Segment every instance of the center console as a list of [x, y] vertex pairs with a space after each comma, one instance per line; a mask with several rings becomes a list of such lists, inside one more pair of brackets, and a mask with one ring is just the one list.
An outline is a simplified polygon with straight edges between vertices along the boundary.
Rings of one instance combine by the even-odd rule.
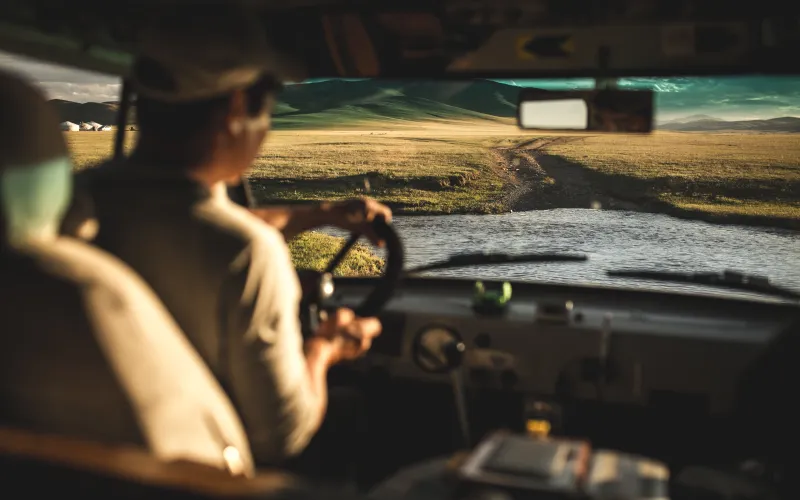
[[552, 499], [556, 498], [626, 500], [668, 500], [669, 471], [664, 464], [641, 457], [605, 450], [593, 450], [588, 441], [536, 438], [502, 432], [497, 432], [481, 442], [455, 471], [455, 498], [505, 498], [512, 499], [533, 498]]

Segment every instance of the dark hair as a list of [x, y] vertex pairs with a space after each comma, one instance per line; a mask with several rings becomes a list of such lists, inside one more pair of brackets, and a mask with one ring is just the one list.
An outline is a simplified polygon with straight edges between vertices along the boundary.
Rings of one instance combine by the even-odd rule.
[[[164, 135], [175, 145], [200, 142], [207, 135], [213, 132], [215, 124], [227, 110], [230, 102], [231, 94], [225, 94], [217, 97], [187, 102], [167, 102], [145, 97], [138, 97], [136, 104], [136, 120], [140, 133], [150, 135]], [[264, 109], [268, 96], [279, 92], [281, 88], [280, 82], [270, 75], [264, 75], [252, 85], [245, 89], [246, 103], [248, 116], [258, 116]], [[170, 74], [154, 60], [138, 60], [136, 71], [139, 79], [147, 78], [149, 86], [168, 89], [174, 83]]]

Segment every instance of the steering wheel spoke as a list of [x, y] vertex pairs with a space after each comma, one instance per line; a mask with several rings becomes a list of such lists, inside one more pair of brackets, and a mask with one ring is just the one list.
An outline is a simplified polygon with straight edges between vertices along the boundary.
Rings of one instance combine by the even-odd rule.
[[[377, 316], [392, 296], [401, 279], [404, 265], [404, 249], [401, 241], [391, 224], [382, 217], [377, 217], [373, 222], [373, 228], [375, 232], [386, 244], [386, 260], [383, 273], [377, 280], [375, 285], [360, 304], [353, 308], [356, 315], [360, 317], [368, 317]], [[345, 244], [328, 264], [323, 273], [306, 274], [301, 276], [306, 292], [303, 299], [302, 311], [306, 320], [304, 324], [308, 326], [316, 325], [318, 320], [308, 321], [308, 315], [315, 315], [324, 308], [333, 307], [326, 299], [333, 293], [320, 294], [324, 278], [331, 276], [333, 272], [342, 262], [362, 235], [353, 232]], [[305, 331], [308, 335], [314, 332]]]
[[357, 242], [360, 239], [361, 235], [356, 233], [352, 233], [348, 240], [346, 241], [344, 245], [329, 263], [324, 272], [332, 274], [339, 265], [341, 263], [352, 248]]

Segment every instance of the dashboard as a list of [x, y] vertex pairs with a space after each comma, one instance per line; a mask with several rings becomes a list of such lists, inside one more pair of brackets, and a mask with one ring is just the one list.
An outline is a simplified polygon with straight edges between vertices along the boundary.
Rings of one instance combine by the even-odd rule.
[[[381, 372], [396, 380], [451, 384], [454, 367], [467, 389], [508, 391], [547, 398], [568, 395], [576, 399], [645, 406], [679, 404], [688, 405], [709, 416], [728, 414], [733, 407], [737, 383], [745, 369], [755, 361], [772, 339], [800, 316], [799, 306], [771, 300], [744, 300], [717, 296], [550, 284], [513, 283], [513, 296], [501, 312], [477, 312], [473, 302], [474, 281], [454, 279], [407, 278], [382, 313], [383, 331], [366, 357], [358, 362], [356, 370]], [[337, 279], [335, 300], [346, 305], [356, 305], [369, 289], [369, 280], [353, 278]], [[447, 347], [460, 344], [463, 352], [457, 365], [449, 365]], [[486, 286], [501, 286], [489, 281]]]

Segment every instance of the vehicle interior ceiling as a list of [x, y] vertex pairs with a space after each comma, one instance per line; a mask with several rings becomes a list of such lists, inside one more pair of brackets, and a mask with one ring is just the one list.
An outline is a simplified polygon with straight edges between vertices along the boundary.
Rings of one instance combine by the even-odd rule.
[[[665, 461], [674, 476], [687, 466], [725, 467], [756, 458], [791, 477], [795, 411], [788, 378], [793, 374], [800, 317], [798, 302], [568, 284], [513, 282], [514, 298], [505, 310], [484, 311], [474, 306], [475, 282], [467, 279], [394, 275], [391, 292], [382, 297], [383, 333], [365, 359], [331, 374], [331, 383], [359, 388], [367, 396], [370, 427], [363, 473], [376, 483], [405, 465], [471, 447], [496, 428], [524, 432], [534, 413], [551, 421], [554, 435], [587, 438], [594, 447], [619, 450]], [[300, 63], [305, 78], [425, 79], [429, 80], [595, 78], [599, 84], [621, 77], [744, 75], [800, 75], [800, 4], [782, 1], [732, 2], [713, 0], [569, 0], [315, 1], [311, 0], [253, 1], [247, 2], [261, 13], [275, 45]], [[169, 1], [64, 2], [28, 0], [0, 4], [0, 50], [126, 78], [138, 28], [167, 4], [185, 4], [190, 19], [191, 2]], [[389, 286], [379, 278], [337, 278], [331, 302], [358, 307], [375, 287]], [[562, 56], [538, 55], [526, 42], [556, 36], [575, 42]], [[454, 343], [462, 346], [462, 357], [445, 352]], [[487, 280], [484, 286], [499, 288], [503, 282]], [[118, 129], [118, 153], [126, 126]], [[765, 472], [761, 480], [779, 481]]]

